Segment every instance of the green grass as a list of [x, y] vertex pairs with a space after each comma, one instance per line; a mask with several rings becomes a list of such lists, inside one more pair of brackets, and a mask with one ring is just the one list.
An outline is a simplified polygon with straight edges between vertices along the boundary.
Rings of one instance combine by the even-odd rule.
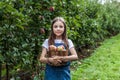
[[83, 60], [81, 60], [82, 64], [79, 65], [76, 71], [72, 71], [72, 80], [120, 80], [120, 34], [116, 36], [111, 38], [112, 39], [108, 39], [103, 42], [101, 46], [94, 51], [91, 56]]

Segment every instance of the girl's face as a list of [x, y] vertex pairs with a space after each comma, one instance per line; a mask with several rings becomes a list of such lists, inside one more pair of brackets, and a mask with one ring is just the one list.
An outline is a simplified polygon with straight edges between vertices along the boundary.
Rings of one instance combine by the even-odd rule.
[[60, 21], [56, 21], [53, 25], [53, 32], [56, 36], [56, 38], [62, 38], [62, 34], [64, 33], [64, 28], [65, 30], [64, 24]]

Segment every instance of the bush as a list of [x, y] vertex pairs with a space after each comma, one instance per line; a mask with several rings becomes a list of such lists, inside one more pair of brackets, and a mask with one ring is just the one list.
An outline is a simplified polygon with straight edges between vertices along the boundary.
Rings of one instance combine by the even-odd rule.
[[[67, 30], [68, 38], [72, 39], [77, 49], [78, 48], [83, 47], [90, 48], [91, 46], [96, 47], [97, 42], [103, 40], [108, 36], [119, 33], [120, 29], [120, 25], [119, 27], [120, 22], [119, 18], [120, 14], [119, 15], [120, 8], [116, 8], [119, 7], [119, 3], [108, 3], [103, 5], [98, 3], [97, 0], [93, 1], [94, 0], [85, 0], [87, 1], [81, 0], [82, 1], [76, 0], [65, 0], [67, 1], [59, 0], [54, 0], [50, 1], [46, 0], [24, 0], [26, 1], [20, 0], [6, 0], [8, 1], [1, 0], [0, 5], [0, 45], [1, 43], [0, 48], [1, 49], [0, 54], [0, 62], [7, 64], [12, 64], [11, 70], [13, 70], [13, 77], [16, 72], [17, 74], [16, 68], [21, 68], [19, 69], [24, 70], [28, 69], [28, 67], [34, 71], [37, 68], [33, 66], [35, 66], [38, 64], [37, 60], [38, 62], [37, 55], [38, 57], [40, 50], [41, 52], [41, 45], [44, 40], [49, 36], [51, 21], [54, 17], [59, 16], [61, 16], [65, 18], [67, 25]], [[26, 65], [30, 64], [29, 65], [29, 66]], [[38, 65], [39, 66], [42, 64]]]

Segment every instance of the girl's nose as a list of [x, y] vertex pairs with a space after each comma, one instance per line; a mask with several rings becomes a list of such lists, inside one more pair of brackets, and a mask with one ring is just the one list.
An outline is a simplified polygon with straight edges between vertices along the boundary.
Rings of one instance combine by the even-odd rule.
[[57, 29], [60, 29], [60, 26], [57, 26]]

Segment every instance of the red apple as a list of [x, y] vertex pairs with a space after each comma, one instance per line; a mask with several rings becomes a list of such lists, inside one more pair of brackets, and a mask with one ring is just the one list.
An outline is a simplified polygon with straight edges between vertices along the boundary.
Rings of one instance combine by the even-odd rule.
[[56, 51], [56, 46], [52, 45], [50, 45], [49, 48], [49, 50], [54, 51]]
[[55, 7], [53, 6], [52, 5], [49, 9], [51, 12], [55, 10]]
[[46, 33], [45, 32], [44, 28], [40, 28], [40, 33], [42, 34]]

